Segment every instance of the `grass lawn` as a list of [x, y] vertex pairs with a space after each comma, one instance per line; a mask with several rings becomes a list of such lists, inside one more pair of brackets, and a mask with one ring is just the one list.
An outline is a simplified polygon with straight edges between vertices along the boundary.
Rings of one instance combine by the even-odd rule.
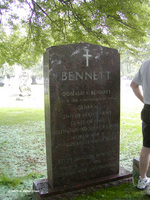
[[[42, 178], [46, 178], [46, 167], [45, 144], [44, 116], [44, 109], [12, 108], [0, 108], [0, 156], [1, 160], [0, 167], [0, 200], [21, 200], [19, 199], [27, 200], [32, 199], [32, 190], [33, 180]], [[120, 147], [120, 164], [130, 171], [132, 171], [132, 159], [139, 156], [142, 143], [141, 128], [140, 109], [135, 109], [133, 110], [128, 110], [122, 111], [121, 116], [121, 124]], [[131, 184], [121, 184], [121, 185], [108, 188], [104, 188], [88, 194], [79, 195], [71, 200], [95, 200], [102, 199], [107, 200], [113, 199], [118, 200], [127, 199], [125, 200], [134, 199], [145, 200], [150, 198], [145, 194], [145, 191], [140, 191], [136, 189], [135, 185]]]
[[44, 120], [44, 115], [43, 110], [32, 109], [10, 108], [11, 109], [4, 108], [0, 108], [0, 122], [1, 126], [0, 133], [1, 138], [0, 141], [0, 154], [1, 159], [0, 170], [0, 199], [21, 199], [22, 193], [23, 190], [23, 194], [29, 194], [32, 190], [32, 184], [33, 180], [41, 178], [46, 177], [46, 170], [45, 147]]

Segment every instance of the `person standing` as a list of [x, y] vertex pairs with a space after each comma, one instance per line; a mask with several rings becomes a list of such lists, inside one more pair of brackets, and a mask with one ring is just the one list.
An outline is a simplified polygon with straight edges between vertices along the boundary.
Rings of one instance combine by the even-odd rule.
[[[150, 195], [150, 178], [147, 177], [147, 172], [149, 167], [150, 157], [150, 59], [149, 59], [142, 64], [139, 70], [134, 77], [130, 85], [133, 91], [136, 96], [144, 105], [144, 106], [141, 112], [142, 126], [143, 141], [143, 145], [141, 150], [139, 163], [140, 173], [140, 178], [138, 181], [137, 188], [140, 189], [145, 189], [147, 186], [147, 194]], [[142, 86], [142, 92], [140, 87], [140, 86]]]

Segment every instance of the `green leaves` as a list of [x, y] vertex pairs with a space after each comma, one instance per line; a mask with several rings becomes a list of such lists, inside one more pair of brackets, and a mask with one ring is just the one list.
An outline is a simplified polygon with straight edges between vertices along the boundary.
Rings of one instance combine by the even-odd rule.
[[[137, 51], [137, 47], [141, 47], [147, 43], [150, 24], [150, 15], [149, 0], [142, 1], [136, 0], [118, 0], [114, 1], [110, 0], [94, 0], [84, 1], [82, 0], [78, 1], [72, 0], [68, 1], [62, 0], [50, 0], [46, 1], [40, 0], [34, 1], [16, 0], [5, 0], [1, 6], [2, 10], [2, 22], [1, 26], [3, 30], [0, 39], [0, 45], [2, 48], [0, 51], [0, 65], [7, 62], [11, 65], [15, 63], [21, 64], [27, 67], [34, 65], [33, 63], [37, 62], [42, 53], [50, 46], [55, 45], [60, 45], [70, 43], [89, 42], [119, 49], [122, 52], [127, 50], [132, 53]], [[8, 13], [6, 18], [3, 14]]]

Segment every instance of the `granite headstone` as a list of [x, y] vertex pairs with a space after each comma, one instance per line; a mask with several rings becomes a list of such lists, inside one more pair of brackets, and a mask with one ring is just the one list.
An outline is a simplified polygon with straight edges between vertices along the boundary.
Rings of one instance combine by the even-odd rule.
[[119, 162], [120, 114], [120, 56], [117, 50], [87, 43], [82, 43], [78, 44], [73, 44], [49, 47], [44, 54], [44, 74], [45, 96], [45, 116], [46, 138], [47, 165], [48, 175], [48, 181], [52, 188], [55, 188], [65, 186], [70, 186], [79, 183], [119, 173]]

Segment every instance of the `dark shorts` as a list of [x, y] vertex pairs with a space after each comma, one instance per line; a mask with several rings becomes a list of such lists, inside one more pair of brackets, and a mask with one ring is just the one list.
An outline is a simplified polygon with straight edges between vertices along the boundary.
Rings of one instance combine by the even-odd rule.
[[142, 125], [143, 141], [143, 146], [146, 147], [150, 147], [150, 105], [145, 104], [144, 107], [141, 112]]

